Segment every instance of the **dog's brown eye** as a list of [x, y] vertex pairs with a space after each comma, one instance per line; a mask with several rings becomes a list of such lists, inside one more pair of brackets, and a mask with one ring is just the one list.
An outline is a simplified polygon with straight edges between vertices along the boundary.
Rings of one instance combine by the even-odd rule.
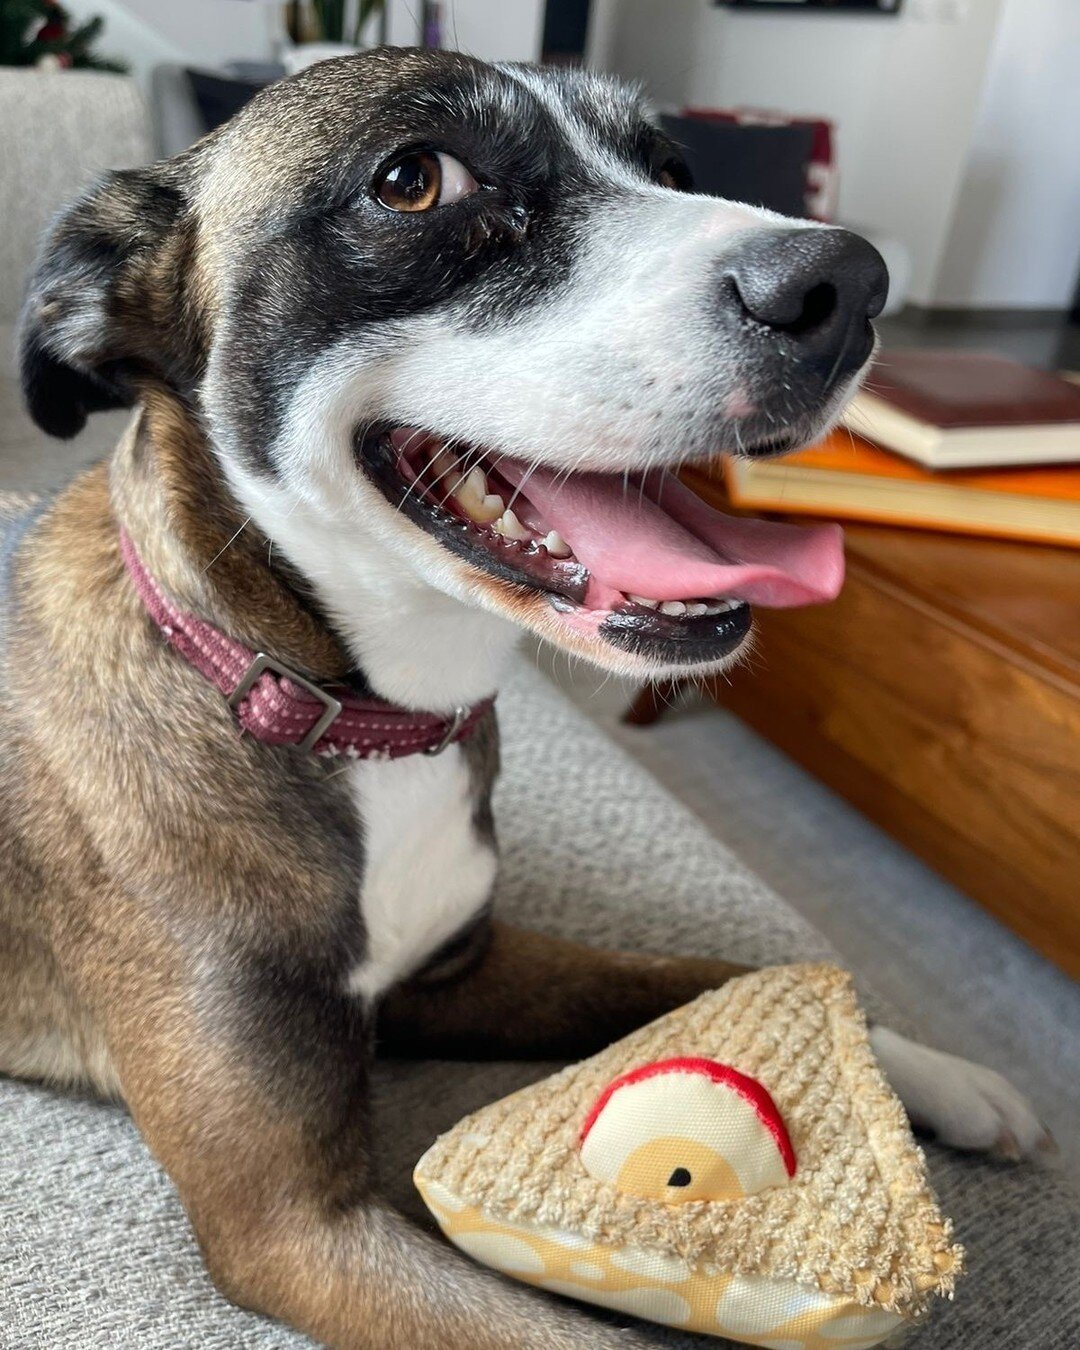
[[476, 191], [479, 185], [465, 166], [445, 152], [417, 151], [404, 156], [389, 167], [375, 183], [375, 197], [385, 208], [400, 212], [421, 212], [452, 203]]

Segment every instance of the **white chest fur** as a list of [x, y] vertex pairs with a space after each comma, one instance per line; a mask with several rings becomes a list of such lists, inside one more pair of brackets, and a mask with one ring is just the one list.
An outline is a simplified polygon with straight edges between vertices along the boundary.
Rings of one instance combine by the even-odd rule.
[[487, 900], [496, 870], [495, 854], [475, 832], [469, 774], [460, 746], [452, 746], [436, 758], [417, 755], [393, 761], [363, 761], [348, 768], [349, 782], [364, 829], [365, 861], [359, 901], [367, 933], [366, 957], [349, 975], [348, 990], [370, 1000], [415, 970], [474, 915]]

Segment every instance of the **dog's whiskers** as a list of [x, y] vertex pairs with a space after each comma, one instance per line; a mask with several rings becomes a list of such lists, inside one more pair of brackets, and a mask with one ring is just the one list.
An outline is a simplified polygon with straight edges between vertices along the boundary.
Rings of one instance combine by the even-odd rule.
[[[434, 467], [434, 457], [425, 464], [417, 474], [398, 503], [396, 508], [399, 512], [412, 495], [418, 500], [426, 493], [431, 491], [445, 478], [457, 470], [458, 466], [467, 460], [470, 451], [467, 447], [464, 453], [459, 456], [448, 466], [427, 482], [423, 481], [428, 470]], [[452, 451], [457, 442], [451, 440], [443, 443], [443, 452]], [[440, 505], [445, 504], [445, 497]]]
[[210, 569], [214, 565], [239, 537], [251, 522], [250, 516], [245, 519], [234, 533], [211, 559], [201, 571], [204, 576]]
[[[427, 433], [420, 428], [416, 428], [409, 436], [405, 444], [398, 452], [402, 458], [406, 457], [417, 439]], [[400, 511], [409, 497], [420, 484], [424, 470], [421, 471], [410, 485], [397, 505], [396, 509]]]

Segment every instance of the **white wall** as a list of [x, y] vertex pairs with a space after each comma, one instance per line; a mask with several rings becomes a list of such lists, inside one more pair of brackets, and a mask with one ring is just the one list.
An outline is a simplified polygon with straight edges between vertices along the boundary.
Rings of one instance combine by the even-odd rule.
[[76, 20], [100, 14], [106, 22], [97, 47], [101, 54], [125, 61], [150, 106], [155, 157], [173, 155], [194, 141], [202, 130], [182, 67], [189, 66], [215, 67], [233, 59], [264, 60], [271, 57], [275, 32], [273, 6], [254, 0], [64, 0]]
[[[735, 13], [700, 0], [598, 0], [591, 55], [596, 62], [625, 75], [643, 79], [659, 100], [676, 104], [726, 105], [749, 104], [829, 117], [837, 124], [841, 211], [844, 221], [901, 237], [913, 257], [912, 301], [930, 303], [960, 188], [1002, 0], [908, 0], [897, 18]], [[1080, 0], [1058, 0], [1079, 9]]]
[[215, 66], [232, 59], [268, 59], [271, 51], [271, 7], [256, 0], [65, 0], [65, 6], [80, 20], [100, 13], [106, 23], [97, 47], [103, 55], [117, 55], [131, 66], [133, 75], [147, 88], [153, 66], [161, 62], [179, 62], [187, 64]]
[[[99, 46], [102, 55], [114, 55], [128, 64], [154, 113], [153, 137], [158, 155], [171, 155], [186, 147], [202, 132], [182, 66], [218, 67], [231, 60], [265, 60], [273, 57], [276, 39], [283, 34], [275, 0], [67, 0], [69, 9], [78, 20], [100, 12], [106, 23]], [[455, 46], [487, 59], [531, 60], [540, 57], [544, 0], [444, 0], [444, 46]], [[419, 42], [419, 0], [388, 0], [388, 40], [401, 46]]]
[[935, 289], [936, 303], [953, 306], [1067, 308], [1080, 270], [1080, 4], [1075, 0], [1006, 0], [991, 58], [968, 161]]
[[[82, 19], [99, 12], [107, 23], [99, 46], [103, 54], [117, 54], [129, 64], [135, 77], [148, 90], [152, 68], [163, 61], [215, 67], [233, 59], [261, 60], [271, 57], [275, 0], [65, 0], [74, 17]], [[443, 45], [458, 48], [489, 60], [537, 60], [540, 55], [545, 0], [443, 0]], [[393, 44], [414, 45], [419, 40], [419, 0], [388, 0], [388, 38]]]
[[544, 14], [544, 0], [443, 0], [443, 46], [460, 50], [487, 60], [507, 60], [534, 61], [540, 57]]

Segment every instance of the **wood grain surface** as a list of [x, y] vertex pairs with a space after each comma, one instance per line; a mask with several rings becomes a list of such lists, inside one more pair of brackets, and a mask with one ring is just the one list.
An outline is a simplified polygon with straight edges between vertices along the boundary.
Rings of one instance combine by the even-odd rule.
[[[854, 525], [848, 529], [848, 580], [839, 601], [806, 610], [757, 611], [758, 643], [753, 661], [712, 686], [713, 696], [862, 810], [1072, 975], [1080, 978], [1080, 551]], [[695, 481], [695, 490], [720, 498], [721, 489]]]

